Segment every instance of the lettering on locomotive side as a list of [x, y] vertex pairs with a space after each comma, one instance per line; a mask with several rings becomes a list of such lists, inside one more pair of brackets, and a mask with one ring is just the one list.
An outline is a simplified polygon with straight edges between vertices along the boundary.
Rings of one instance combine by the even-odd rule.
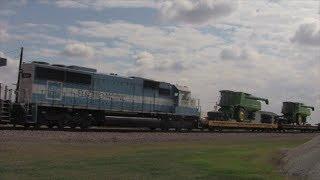
[[122, 101], [133, 101], [134, 98], [114, 93], [109, 92], [95, 91], [86, 90], [80, 89], [73, 89], [72, 91], [72, 95], [73, 93], [75, 97], [84, 97], [93, 99], [110, 100], [110, 99]]

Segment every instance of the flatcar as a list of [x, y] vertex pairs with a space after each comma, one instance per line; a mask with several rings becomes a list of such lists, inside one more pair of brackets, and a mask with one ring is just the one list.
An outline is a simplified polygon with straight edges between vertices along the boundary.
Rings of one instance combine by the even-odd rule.
[[[320, 131], [320, 125], [313, 126], [306, 123], [306, 118], [311, 115], [310, 109], [314, 111], [314, 107], [304, 105], [303, 103], [287, 102], [283, 103], [282, 111], [283, 115], [279, 116], [276, 114], [271, 112], [261, 111], [261, 103], [258, 101], [263, 101], [267, 104], [269, 104], [269, 100], [265, 98], [255, 97], [250, 94], [242, 92], [236, 92], [228, 90], [222, 90], [219, 105], [220, 107], [218, 111], [209, 111], [205, 119], [202, 124], [202, 127], [207, 128], [210, 130], [235, 129], [258, 130], [272, 130], [276, 131], [283, 130], [317, 131]], [[259, 122], [253, 120], [257, 118], [256, 115], [259, 115]]]
[[[139, 77], [126, 77], [115, 74], [107, 74], [97, 73], [96, 69], [87, 68], [78, 66], [52, 65], [45, 62], [32, 62], [22, 64], [21, 68], [19, 88], [17, 92], [17, 101], [11, 105], [11, 112], [12, 116], [10, 120], [14, 125], [37, 126], [45, 125], [51, 128], [54, 127], [63, 128], [67, 126], [73, 128], [80, 127], [85, 129], [91, 126], [117, 125], [138, 126], [146, 126], [152, 129], [159, 128], [166, 130], [173, 128], [178, 130], [183, 129], [191, 129], [197, 126], [200, 116], [199, 100], [192, 98], [190, 90], [186, 87]], [[3, 104], [7, 101], [0, 101]]]

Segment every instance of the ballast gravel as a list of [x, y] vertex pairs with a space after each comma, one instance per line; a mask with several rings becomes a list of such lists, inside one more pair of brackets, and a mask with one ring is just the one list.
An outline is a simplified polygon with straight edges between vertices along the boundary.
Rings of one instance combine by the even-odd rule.
[[208, 140], [227, 140], [231, 141], [242, 140], [257, 140], [261, 139], [263, 140], [268, 139], [279, 140], [283, 139], [302, 138], [310, 138], [315, 135], [310, 133], [303, 134], [285, 133], [237, 133], [231, 132], [225, 133], [195, 132], [190, 133], [168, 132], [152, 132], [126, 131], [122, 132], [104, 131], [75, 132], [71, 131], [50, 131], [40, 130], [42, 131], [34, 130], [0, 130], [0, 142], [34, 142], [38, 143], [45, 142], [49, 142], [74, 143], [139, 143], [166, 142], [178, 141], [179, 142], [195, 141]]

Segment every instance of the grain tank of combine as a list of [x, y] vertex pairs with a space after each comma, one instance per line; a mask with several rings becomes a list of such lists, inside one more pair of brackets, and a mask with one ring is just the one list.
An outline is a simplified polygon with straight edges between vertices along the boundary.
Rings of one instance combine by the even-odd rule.
[[219, 111], [223, 113], [226, 118], [226, 120], [233, 119], [234, 119], [240, 122], [253, 120], [255, 117], [255, 112], [260, 111], [261, 109], [261, 102], [259, 101], [263, 101], [267, 104], [270, 104], [269, 103], [268, 99], [253, 96], [250, 94], [242, 92], [238, 92], [226, 90], [222, 90], [221, 92], [220, 90], [221, 96], [219, 104], [220, 108]]
[[302, 103], [296, 102], [283, 102], [282, 111], [283, 117], [285, 121], [285, 123], [292, 124], [297, 124], [301, 125], [306, 123], [306, 121], [307, 117], [311, 115], [311, 110], [314, 111], [314, 107], [310, 106], [307, 106]]

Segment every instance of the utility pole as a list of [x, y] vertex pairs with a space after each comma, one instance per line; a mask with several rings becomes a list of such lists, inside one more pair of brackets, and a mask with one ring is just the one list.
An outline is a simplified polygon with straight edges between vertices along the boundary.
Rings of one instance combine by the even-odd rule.
[[19, 67], [18, 72], [18, 76], [16, 88], [16, 93], [15, 102], [18, 103], [19, 90], [20, 86], [20, 80], [22, 72], [21, 65], [22, 67], [23, 57], [23, 47], [21, 47], [20, 54]]

